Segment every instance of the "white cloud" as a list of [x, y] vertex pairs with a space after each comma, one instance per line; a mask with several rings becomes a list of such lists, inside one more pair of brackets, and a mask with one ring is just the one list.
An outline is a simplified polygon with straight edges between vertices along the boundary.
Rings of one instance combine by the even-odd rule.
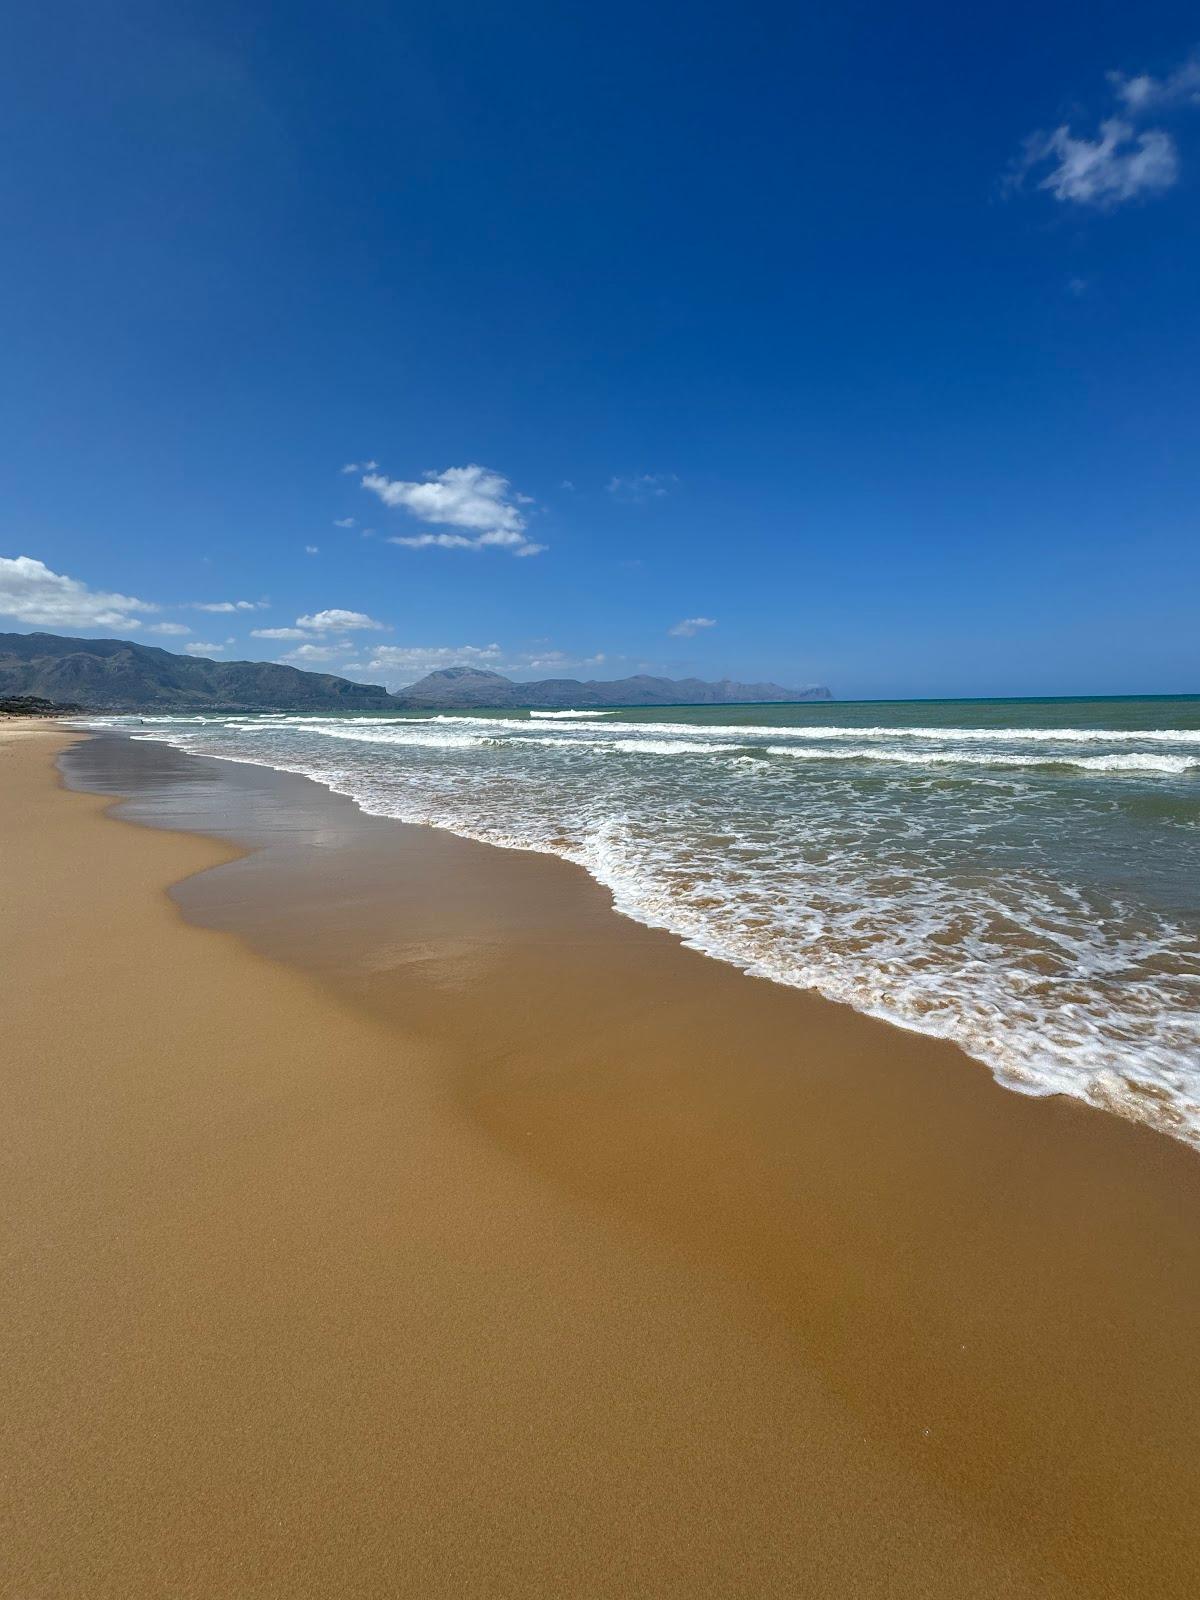
[[319, 547], [315, 545], [309, 544], [305, 546], [305, 553], [309, 555], [315, 555], [319, 553]]
[[[283, 626], [251, 630], [251, 637], [274, 640], [313, 640], [315, 634], [318, 639], [330, 633], [363, 630], [383, 630], [386, 625], [360, 612], [341, 609], [329, 609], [297, 618], [294, 626]], [[340, 648], [351, 649], [349, 642], [343, 642]], [[321, 643], [319, 647], [325, 649], [325, 644]]]
[[507, 547], [515, 557], [533, 556], [545, 550], [546, 546], [526, 540], [522, 534], [503, 530], [493, 530], [474, 538], [459, 534], [439, 534], [427, 533], [411, 536], [393, 536], [388, 542], [410, 548], [481, 549], [491, 547]]
[[0, 558], [0, 616], [12, 617], [24, 623], [53, 628], [76, 627], [115, 627], [134, 629], [141, 626], [139, 619], [130, 613], [149, 613], [158, 609], [155, 605], [121, 593], [92, 590], [82, 582], [54, 572], [39, 560], [24, 555], [13, 558]]
[[708, 629], [716, 626], [716, 619], [701, 616], [682, 620], [668, 629], [669, 635], [679, 637], [692, 637], [702, 630]]
[[244, 600], [209, 603], [193, 603], [191, 608], [210, 613], [226, 614], [264, 609], [268, 607], [268, 601], [251, 602]]
[[319, 664], [331, 662], [341, 653], [344, 647], [337, 645], [327, 645], [308, 643], [299, 646], [281, 657], [282, 661], [293, 664]]
[[422, 481], [393, 480], [372, 472], [362, 477], [363, 486], [378, 496], [389, 507], [403, 510], [418, 520], [438, 527], [465, 530], [454, 533], [428, 533], [393, 537], [390, 542], [411, 548], [479, 549], [506, 548], [514, 555], [527, 556], [539, 553], [546, 547], [528, 539], [526, 516], [520, 506], [531, 504], [530, 497], [516, 494], [507, 478], [476, 463], [427, 474]]
[[1094, 137], [1076, 135], [1069, 124], [1028, 136], [1007, 186], [1019, 187], [1028, 175], [1038, 174], [1036, 187], [1051, 194], [1059, 202], [1110, 210], [1127, 202], [1160, 194], [1175, 186], [1180, 174], [1180, 159], [1175, 136], [1164, 128], [1139, 126], [1140, 120], [1150, 114], [1200, 106], [1200, 57], [1195, 57], [1162, 78], [1109, 72], [1108, 77], [1120, 109], [1100, 121]]
[[197, 656], [206, 657], [221, 653], [235, 640], [229, 639], [223, 643], [217, 642], [192, 641], [183, 647], [186, 653]]
[[297, 629], [321, 632], [352, 630], [383, 630], [386, 625], [360, 612], [334, 608], [296, 618]]
[[356, 519], [352, 516], [348, 516], [342, 518], [334, 519], [332, 525], [338, 528], [347, 529], [353, 528], [356, 524]]
[[191, 630], [186, 624], [167, 622], [162, 622], [148, 625], [147, 632], [165, 635], [179, 636], [188, 634]]
[[1145, 74], [1128, 77], [1118, 72], [1107, 74], [1117, 95], [1131, 115], [1183, 105], [1200, 106], [1200, 56], [1194, 56], [1161, 80]]
[[607, 491], [616, 498], [628, 503], [645, 504], [655, 499], [665, 497], [680, 481], [674, 473], [642, 473], [626, 477], [614, 476], [607, 485]]
[[340, 470], [343, 475], [374, 471], [378, 466], [378, 462], [374, 460], [366, 460], [360, 463], [354, 462], [345, 464]]
[[1174, 138], [1163, 129], [1137, 130], [1131, 123], [1115, 117], [1101, 122], [1097, 139], [1075, 138], [1066, 124], [1048, 133], [1037, 133], [1027, 138], [1020, 169], [1022, 175], [1049, 164], [1036, 187], [1052, 194], [1056, 200], [1108, 210], [1137, 197], [1161, 193], [1175, 184], [1179, 174], [1179, 160]]

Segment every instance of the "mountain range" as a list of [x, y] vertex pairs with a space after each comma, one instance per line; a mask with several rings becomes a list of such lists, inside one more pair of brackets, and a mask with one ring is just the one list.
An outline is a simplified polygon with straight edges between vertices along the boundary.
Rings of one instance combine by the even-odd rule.
[[33, 695], [103, 711], [162, 710], [279, 711], [543, 708], [547, 709], [781, 702], [831, 698], [828, 688], [787, 689], [772, 683], [743, 684], [727, 680], [711, 684], [697, 679], [676, 680], [642, 675], [612, 681], [559, 679], [522, 684], [495, 673], [467, 667], [441, 668], [393, 695], [383, 687], [269, 662], [221, 662], [121, 640], [71, 638], [46, 633], [0, 634], [0, 696]]
[[535, 682], [515, 682], [498, 673], [457, 666], [433, 672], [396, 694], [393, 698], [411, 708], [587, 708], [779, 702], [832, 698], [827, 688], [792, 690], [770, 683], [745, 684], [727, 680], [712, 683], [692, 678], [678, 680], [641, 675], [615, 680], [552, 679]]

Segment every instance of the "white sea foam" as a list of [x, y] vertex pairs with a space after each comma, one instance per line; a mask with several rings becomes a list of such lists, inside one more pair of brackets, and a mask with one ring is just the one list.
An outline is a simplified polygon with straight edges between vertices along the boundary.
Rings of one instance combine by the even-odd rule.
[[1194, 757], [1136, 753], [1094, 755], [1090, 756], [1042, 751], [1034, 754], [1013, 754], [1004, 752], [926, 751], [920, 752], [864, 746], [825, 751], [772, 745], [766, 747], [768, 754], [784, 756], [801, 761], [870, 761], [917, 767], [938, 766], [1020, 768], [1066, 766], [1097, 773], [1141, 772], [1180, 775], [1200, 768], [1200, 751]]
[[[675, 738], [698, 733], [709, 739], [749, 742], [762, 740], [820, 742], [851, 740], [861, 743], [919, 741], [940, 744], [1020, 744], [1192, 746], [1200, 752], [1200, 729], [1119, 729], [1023, 726], [981, 727], [806, 725], [802, 726], [704, 723], [678, 723], [636, 720], [607, 723], [602, 732], [615, 735], [625, 730], [646, 736]], [[550, 719], [567, 724], [578, 722], [583, 731], [596, 731], [589, 726], [591, 719], [616, 716], [615, 711], [531, 711], [528, 717], [442, 713], [401, 717], [390, 714], [334, 717], [316, 715], [276, 717], [271, 720], [299, 725], [412, 725], [443, 723], [464, 727], [520, 730], [528, 727], [530, 719]], [[226, 721], [231, 719], [207, 717], [158, 719], [186, 721]]]
[[1055, 751], [1046, 742], [1029, 740], [1033, 748], [1023, 753], [973, 748], [916, 750], [883, 743], [837, 743], [833, 749], [816, 748], [815, 741], [801, 745], [757, 744], [758, 735], [768, 735], [773, 739], [793, 729], [715, 728], [702, 725], [638, 724], [580, 725], [577, 730], [557, 722], [555, 734], [534, 733], [527, 719], [437, 717], [419, 719], [369, 718], [276, 718], [239, 722], [240, 732], [259, 734], [303, 727], [326, 738], [357, 743], [450, 750], [486, 746], [529, 746], [617, 755], [684, 756], [727, 756], [755, 749], [759, 755], [785, 757], [799, 761], [873, 762], [920, 768], [981, 767], [1012, 769], [1052, 766], [1071, 767], [1097, 774], [1152, 773], [1180, 776], [1200, 769], [1200, 735], [1196, 736], [1195, 755], [1169, 754], [1158, 749], [1090, 754], [1080, 752], [1077, 744]]

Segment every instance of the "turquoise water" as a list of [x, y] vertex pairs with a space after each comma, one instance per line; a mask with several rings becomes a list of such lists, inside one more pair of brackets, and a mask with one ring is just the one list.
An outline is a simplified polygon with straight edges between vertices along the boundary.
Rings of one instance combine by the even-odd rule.
[[851, 703], [652, 709], [598, 713], [105, 718], [180, 748], [304, 773], [381, 814], [433, 824], [496, 844], [554, 852], [579, 863], [609, 888], [621, 912], [675, 932], [691, 945], [774, 981], [806, 987], [902, 1025], [955, 1040], [1007, 1086], [1029, 1094], [1064, 1093], [1150, 1123], [1200, 1146], [1200, 697]]

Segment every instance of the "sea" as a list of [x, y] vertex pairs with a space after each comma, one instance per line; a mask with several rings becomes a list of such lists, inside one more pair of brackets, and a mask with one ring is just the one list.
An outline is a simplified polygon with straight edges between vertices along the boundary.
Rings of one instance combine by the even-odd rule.
[[443, 828], [497, 846], [553, 853], [580, 865], [610, 891], [617, 910], [766, 980], [807, 989], [912, 1030], [955, 1041], [1009, 1089], [1032, 1095], [1064, 1094], [1152, 1125], [1200, 1148], [1200, 697], [815, 703], [579, 711], [293, 715], [147, 715], [93, 720], [185, 751], [303, 774], [375, 814]]

